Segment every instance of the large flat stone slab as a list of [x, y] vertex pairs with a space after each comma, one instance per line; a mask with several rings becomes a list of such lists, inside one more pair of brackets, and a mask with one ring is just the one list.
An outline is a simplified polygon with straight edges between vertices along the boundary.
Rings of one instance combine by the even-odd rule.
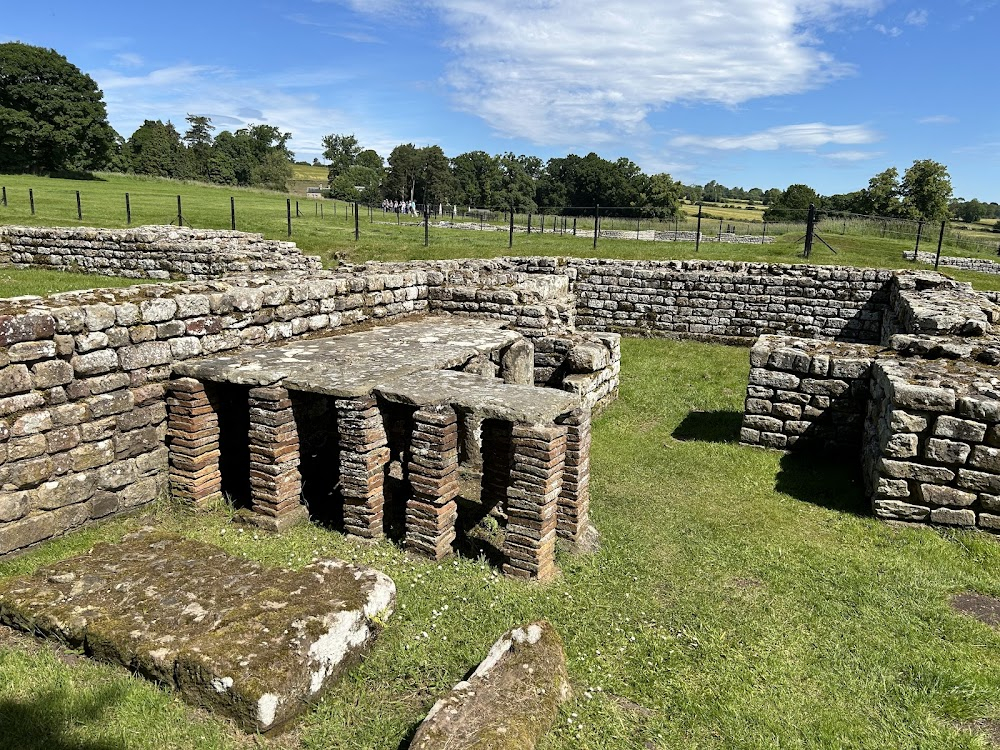
[[320, 393], [339, 398], [354, 398], [369, 395], [377, 383], [426, 370], [435, 370], [461, 366], [477, 355], [504, 349], [522, 338], [518, 333], [501, 329], [502, 322], [458, 318], [431, 317], [379, 327], [365, 331], [257, 348], [236, 354], [186, 361], [174, 365], [174, 374], [203, 380], [251, 386], [280, 385], [288, 389]]
[[116, 544], [98, 544], [87, 554], [56, 563], [27, 577], [0, 582], [0, 622], [84, 649], [88, 655], [123, 665], [157, 681], [176, 687], [188, 701], [228, 716], [248, 732], [273, 730], [297, 714], [362, 655], [395, 605], [395, 585], [384, 573], [334, 560], [322, 560], [297, 571], [269, 568], [231, 555], [211, 544], [145, 531]]
[[375, 388], [378, 395], [389, 401], [421, 407], [447, 405], [461, 411], [471, 411], [482, 418], [536, 424], [552, 423], [557, 417], [579, 407], [582, 401], [578, 395], [554, 389], [504, 383], [497, 380], [450, 370], [440, 370], [414, 374], [394, 381], [381, 383]]

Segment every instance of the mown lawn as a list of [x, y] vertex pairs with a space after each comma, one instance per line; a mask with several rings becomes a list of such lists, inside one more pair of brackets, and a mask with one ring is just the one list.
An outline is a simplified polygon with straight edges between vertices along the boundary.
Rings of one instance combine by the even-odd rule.
[[[305, 253], [319, 255], [328, 267], [341, 261], [396, 260], [496, 257], [506, 255], [558, 255], [636, 259], [680, 259], [696, 257], [709, 260], [740, 260], [766, 262], [802, 263], [802, 230], [781, 236], [771, 245], [702, 244], [696, 254], [694, 242], [655, 242], [602, 238], [594, 249], [592, 231], [581, 228], [579, 235], [553, 233], [550, 226], [543, 234], [536, 229], [531, 235], [517, 233], [510, 249], [508, 233], [430, 228], [429, 245], [424, 247], [424, 231], [414, 216], [396, 226], [397, 217], [374, 209], [371, 218], [362, 206], [359, 240], [354, 239], [354, 219], [342, 201], [323, 201], [322, 206], [314, 200], [291, 196], [293, 210], [297, 199], [301, 216], [293, 218], [292, 239]], [[184, 223], [200, 228], [230, 229], [230, 197], [235, 198], [238, 230], [260, 232], [272, 239], [287, 240], [286, 194], [170, 180], [114, 174], [99, 174], [92, 180], [69, 180], [20, 175], [0, 175], [0, 184], [7, 188], [8, 206], [0, 206], [0, 224], [126, 227], [125, 192], [129, 192], [133, 225], [168, 224], [177, 220], [177, 194], [181, 195]], [[821, 225], [819, 229], [837, 253], [817, 242], [809, 262], [885, 268], [928, 268], [902, 259], [902, 252], [913, 249], [913, 242], [872, 237], [840, 236], [833, 225], [828, 229]], [[1000, 289], [1000, 277], [948, 271], [958, 279], [975, 282], [981, 289]], [[974, 253], [945, 245], [943, 253], [962, 256]], [[76, 190], [80, 191], [83, 219], [77, 219]], [[921, 249], [934, 251], [937, 244], [926, 237]], [[607, 218], [602, 226], [622, 228], [625, 224]], [[36, 214], [31, 214], [28, 189], [34, 192]], [[715, 226], [706, 226], [704, 233], [710, 236]]]
[[545, 586], [505, 580], [479, 560], [457, 559], [438, 564], [406, 556], [390, 543], [357, 544], [317, 527], [300, 528], [280, 538], [236, 530], [223, 510], [195, 515], [161, 504], [151, 517], [119, 521], [54, 542], [18, 559], [0, 563], [0, 577], [20, 574], [148, 522], [270, 564], [297, 566], [327, 554], [377, 566], [393, 577], [398, 587], [398, 609], [369, 659], [285, 735], [257, 741], [234, 732], [223, 722], [188, 707], [171, 693], [111, 668], [0, 634], [0, 745], [19, 748], [243, 748], [256, 746], [316, 749], [397, 748], [439, 695], [479, 662], [501, 631], [541, 616], [553, 621], [565, 641], [575, 693], [541, 748], [984, 748], [988, 739], [970, 728], [1000, 721], [1000, 635], [949, 608], [949, 596], [967, 589], [1000, 596], [1000, 544], [983, 534], [892, 528], [866, 516], [854, 460], [797, 459], [736, 444], [749, 358], [745, 349], [684, 342], [626, 340], [620, 400], [595, 422], [593, 458], [593, 517], [604, 538], [594, 557], [560, 556], [561, 578]]

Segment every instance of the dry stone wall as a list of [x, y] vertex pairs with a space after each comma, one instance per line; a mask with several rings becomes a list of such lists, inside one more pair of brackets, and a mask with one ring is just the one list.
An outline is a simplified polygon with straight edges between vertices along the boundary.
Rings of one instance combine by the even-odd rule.
[[141, 279], [158, 279], [208, 280], [228, 275], [268, 271], [316, 271], [322, 267], [318, 258], [303, 255], [294, 243], [265, 240], [262, 235], [232, 231], [206, 230], [169, 226], [147, 226], [128, 229], [65, 228], [0, 226], [0, 263]]
[[[943, 255], [938, 259], [935, 253], [910, 251], [902, 253], [904, 260], [916, 261], [924, 264], [944, 266], [951, 268], [957, 268], [996, 275], [1000, 273], [1000, 262], [982, 258], [947, 256]], [[997, 247], [1000, 249], [1000, 242]]]

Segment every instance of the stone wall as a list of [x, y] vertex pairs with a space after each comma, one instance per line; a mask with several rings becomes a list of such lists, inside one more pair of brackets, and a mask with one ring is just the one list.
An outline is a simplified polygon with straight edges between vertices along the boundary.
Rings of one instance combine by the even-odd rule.
[[[1000, 274], [1000, 262], [982, 258], [946, 256], [942, 255], [938, 261], [938, 265], [952, 268], [956, 268], [991, 274]], [[907, 251], [903, 253], [904, 260], [916, 261], [934, 266], [937, 258], [936, 253]], [[998, 241], [998, 249], [1000, 249], [1000, 241]]]
[[142, 279], [159, 279], [206, 280], [234, 274], [293, 270], [312, 271], [321, 269], [319, 258], [303, 255], [294, 243], [265, 240], [262, 235], [232, 231], [206, 230], [167, 226], [147, 226], [129, 229], [60, 228], [0, 226], [0, 263]]
[[823, 451], [856, 451], [860, 442], [867, 403], [868, 380], [872, 363], [879, 350], [874, 346], [799, 339], [781, 336], [761, 336], [750, 352], [751, 367], [740, 441], [746, 444], [781, 449], [812, 447]]
[[745, 263], [725, 261], [631, 261], [596, 259], [507, 258], [512, 267], [531, 273], [566, 274], [576, 298], [576, 325], [579, 330], [612, 331], [626, 335], [678, 337], [746, 343], [760, 335], [781, 333], [873, 344], [881, 339], [882, 313], [888, 303], [888, 283], [893, 276], [893, 271], [830, 266]]
[[[547, 384], [581, 394], [587, 406], [604, 406], [617, 392], [620, 353], [617, 336], [576, 335], [566, 326], [573, 309], [544, 298], [548, 289], [558, 299], [566, 281], [497, 276], [493, 267], [455, 262], [406, 266], [368, 266], [337, 272], [251, 276], [211, 282], [183, 282], [0, 300], [0, 556], [92, 521], [147, 503], [163, 492], [167, 481], [165, 384], [176, 361], [432, 312], [445, 312], [456, 299], [447, 293], [449, 286], [510, 284], [472, 300], [478, 307], [453, 312], [502, 317], [537, 342], [554, 367], [545, 370]], [[536, 309], [547, 324], [538, 327]]]

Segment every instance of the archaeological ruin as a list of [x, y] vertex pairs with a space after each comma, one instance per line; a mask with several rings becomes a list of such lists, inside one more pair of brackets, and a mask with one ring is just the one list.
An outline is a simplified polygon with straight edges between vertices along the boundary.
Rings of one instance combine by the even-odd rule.
[[[153, 280], [143, 285], [0, 300], [0, 556], [14, 554], [85, 525], [142, 507], [167, 494], [198, 508], [228, 497], [242, 523], [277, 532], [316, 519], [360, 540], [389, 536], [408, 550], [438, 561], [453, 552], [460, 532], [461, 500], [473, 495], [479, 512], [504, 528], [498, 566], [507, 576], [545, 581], [556, 575], [556, 540], [578, 550], [588, 545], [591, 419], [617, 397], [621, 364], [620, 336], [669, 337], [752, 346], [740, 443], [768, 449], [836, 453], [860, 468], [873, 515], [888, 521], [1000, 531], [1000, 334], [1000, 299], [933, 272], [734, 262], [648, 261], [538, 257], [348, 265], [325, 271], [293, 246], [235, 233], [151, 228], [127, 230], [5, 228], [0, 233], [0, 261], [19, 266], [56, 267]], [[247, 658], [235, 683], [232, 664], [205, 656], [215, 636], [206, 636], [196, 655], [169, 645], [154, 627], [140, 639], [116, 630], [121, 614], [79, 610], [80, 593], [147, 579], [129, 564], [168, 554], [213, 560], [222, 550], [189, 551], [185, 541], [148, 533], [0, 587], [0, 621], [76, 643], [87, 630], [87, 649], [172, 684], [256, 732], [278, 725], [364, 649], [395, 602], [392, 582], [360, 567], [347, 576], [334, 560], [315, 575], [361, 582], [334, 602], [319, 595], [313, 608], [286, 614], [330, 625], [318, 641], [298, 637], [289, 648], [299, 655], [273, 690], [259, 676], [274, 666]], [[245, 604], [219, 590], [248, 590], [265, 577], [299, 586], [293, 573], [227, 563], [226, 580], [199, 566], [186, 585], [198, 607], [162, 617], [190, 630], [214, 610], [223, 618], [268, 620], [268, 601]], [[143, 590], [174, 586], [167, 565], [162, 581]], [[315, 656], [337, 639], [336, 658]]]

